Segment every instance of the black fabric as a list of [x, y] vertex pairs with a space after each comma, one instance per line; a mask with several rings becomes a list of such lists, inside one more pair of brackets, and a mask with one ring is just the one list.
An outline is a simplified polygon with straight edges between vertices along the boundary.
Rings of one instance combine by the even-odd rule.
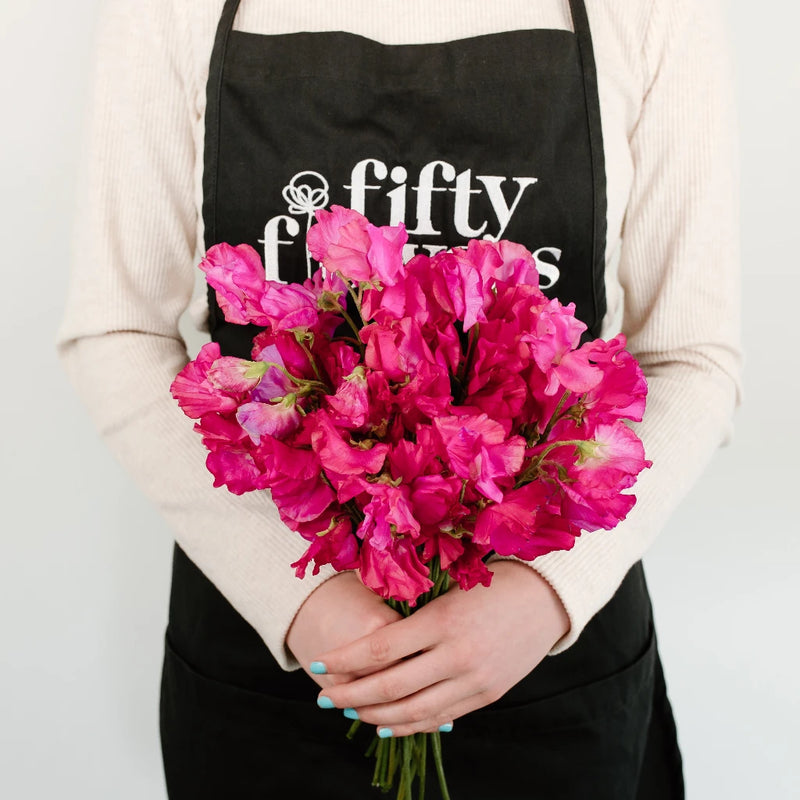
[[[521, 242], [536, 252], [545, 283], [559, 273], [549, 293], [572, 303], [595, 337], [605, 312], [604, 268], [606, 191], [597, 78], [584, 2], [570, 0], [575, 32], [550, 30], [517, 31], [437, 44], [390, 46], [342, 32], [262, 36], [232, 30], [239, 0], [227, 0], [209, 66], [203, 209], [207, 246], [222, 241], [249, 244], [263, 253], [269, 277], [301, 282], [310, 272], [303, 239], [314, 208], [335, 203], [356, 207], [380, 225], [404, 219], [415, 247], [451, 246], [487, 234]], [[555, 800], [679, 800], [683, 797], [679, 751], [658, 657], [646, 582], [639, 562], [569, 650], [546, 660], [495, 704], [458, 720], [453, 734], [445, 738], [445, 757], [454, 800], [511, 800], [516, 797]], [[340, 713], [316, 708], [317, 685], [301, 671], [284, 673], [253, 629], [176, 545], [162, 687], [161, 734], [169, 796], [174, 800], [214, 798], [369, 798], [371, 766], [361, 755], [373, 733], [365, 729], [354, 744], [343, 740], [348, 724]], [[212, 335], [225, 353], [247, 357], [256, 328], [225, 323], [211, 294]]]
[[[658, 655], [643, 567], [640, 562], [632, 568], [612, 600], [588, 625], [577, 643], [562, 654], [548, 658], [498, 702], [456, 721], [454, 733], [444, 737], [443, 748], [453, 800], [587, 800], [679, 800], [684, 797], [680, 755]], [[173, 564], [173, 591], [162, 681], [161, 730], [168, 790], [171, 800], [212, 800], [218, 798], [327, 798], [331, 800], [378, 797], [370, 788], [371, 763], [362, 756], [373, 735], [366, 725], [352, 743], [343, 738], [350, 723], [337, 711], [321, 711], [316, 705], [317, 686], [304, 672], [282, 672], [257, 635], [177, 546]], [[428, 796], [436, 799], [438, 790], [431, 781]]]
[[[218, 242], [246, 243], [263, 252], [269, 276], [292, 282], [308, 278], [304, 238], [309, 216], [287, 206], [316, 192], [317, 205], [337, 203], [362, 210], [376, 225], [405, 220], [412, 243], [423, 246], [454, 246], [487, 235], [521, 242], [538, 255], [546, 286], [555, 266], [559, 277], [545, 292], [576, 304], [577, 314], [596, 337], [606, 309], [603, 277], [606, 233], [606, 185], [598, 93], [588, 22], [582, 3], [572, 3], [577, 34], [559, 30], [521, 30], [437, 44], [392, 46], [342, 32], [266, 36], [231, 30], [238, 2], [229, 2], [220, 21], [208, 82], [204, 213], [207, 248]], [[255, 328], [227, 324], [210, 291], [212, 333], [225, 353], [247, 357]], [[274, 236], [286, 243], [271, 248], [265, 228], [278, 220]], [[269, 262], [279, 259], [277, 274], [270, 273]], [[354, 180], [359, 163], [364, 174]]]

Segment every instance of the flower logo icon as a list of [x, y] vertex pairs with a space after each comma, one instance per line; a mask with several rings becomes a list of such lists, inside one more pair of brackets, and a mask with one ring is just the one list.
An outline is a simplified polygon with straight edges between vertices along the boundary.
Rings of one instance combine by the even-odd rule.
[[[313, 223], [315, 211], [326, 207], [329, 202], [329, 184], [324, 176], [314, 171], [308, 170], [296, 174], [282, 190], [282, 195], [287, 204], [288, 212], [292, 215], [307, 214], [307, 232]], [[308, 277], [311, 277], [311, 256], [306, 246], [306, 256]]]

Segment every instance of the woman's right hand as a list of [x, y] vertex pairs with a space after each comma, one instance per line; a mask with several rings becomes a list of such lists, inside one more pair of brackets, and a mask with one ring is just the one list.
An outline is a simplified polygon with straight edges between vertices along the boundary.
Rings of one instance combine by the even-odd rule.
[[312, 592], [300, 608], [288, 632], [286, 642], [288, 647], [302, 667], [321, 687], [325, 688], [366, 675], [383, 667], [354, 674], [320, 675], [312, 674], [309, 668], [312, 661], [320, 654], [334, 650], [372, 633], [384, 626], [400, 619], [400, 615], [394, 611], [376, 594], [364, 586], [355, 571], [336, 574]]

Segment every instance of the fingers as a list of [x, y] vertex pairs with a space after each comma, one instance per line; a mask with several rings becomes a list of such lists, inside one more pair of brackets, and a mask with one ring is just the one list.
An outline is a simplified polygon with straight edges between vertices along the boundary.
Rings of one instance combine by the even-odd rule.
[[374, 725], [383, 730], [379, 735], [392, 736], [403, 736], [419, 732], [434, 732], [451, 723], [458, 717], [485, 705], [495, 699], [490, 690], [475, 671], [461, 672], [453, 658], [447, 655], [449, 649], [437, 647], [359, 680], [330, 687], [320, 694], [319, 702], [322, 708], [336, 708], [346, 710], [345, 716]]
[[421, 619], [413, 616], [389, 624], [353, 642], [323, 654], [311, 666], [311, 673], [331, 675], [346, 674], [361, 674], [366, 675], [385, 668], [407, 657], [431, 647], [438, 639], [437, 631], [429, 625], [423, 624]]
[[452, 677], [452, 670], [448, 669], [439, 652], [435, 651], [425, 652], [409, 660], [401, 661], [390, 667], [356, 680], [328, 687], [323, 693], [337, 708], [354, 708], [358, 709], [395, 703], [445, 679]]
[[376, 726], [379, 736], [384, 737], [395, 737], [406, 736], [416, 733], [449, 732], [453, 730], [454, 722], [459, 718], [485, 705], [485, 701], [479, 692], [465, 697], [464, 690], [457, 680], [449, 680], [431, 687], [399, 703], [361, 709], [357, 709], [360, 719]]

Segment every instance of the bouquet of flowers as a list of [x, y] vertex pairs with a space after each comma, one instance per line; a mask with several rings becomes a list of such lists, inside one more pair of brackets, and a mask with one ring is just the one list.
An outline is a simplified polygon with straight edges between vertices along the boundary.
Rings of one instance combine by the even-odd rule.
[[[613, 528], [633, 507], [635, 496], [625, 492], [648, 464], [640, 441], [624, 420], [642, 420], [647, 384], [623, 337], [580, 343], [587, 327], [574, 316], [575, 309], [541, 293], [535, 261], [525, 247], [506, 241], [472, 240], [464, 247], [402, 261], [405, 227], [375, 226], [355, 211], [336, 206], [318, 212], [307, 238], [309, 253], [322, 267], [301, 285], [267, 281], [259, 256], [250, 246], [213, 246], [200, 264], [228, 322], [264, 327], [254, 339], [250, 361], [221, 355], [218, 343], [207, 344], [173, 381], [171, 392], [203, 438], [215, 484], [236, 493], [268, 488], [284, 523], [309, 543], [306, 552], [293, 566], [302, 578], [310, 564], [358, 571], [364, 584], [406, 616], [456, 583], [463, 589], [490, 584], [492, 575], [485, 562], [492, 553], [529, 560], [552, 551], [570, 549], [582, 531]], [[411, 799], [414, 779], [424, 780], [427, 733], [400, 740], [374, 740], [375, 785], [389, 789], [399, 771], [398, 800]], [[443, 797], [447, 798], [438, 734], [430, 734]]]

